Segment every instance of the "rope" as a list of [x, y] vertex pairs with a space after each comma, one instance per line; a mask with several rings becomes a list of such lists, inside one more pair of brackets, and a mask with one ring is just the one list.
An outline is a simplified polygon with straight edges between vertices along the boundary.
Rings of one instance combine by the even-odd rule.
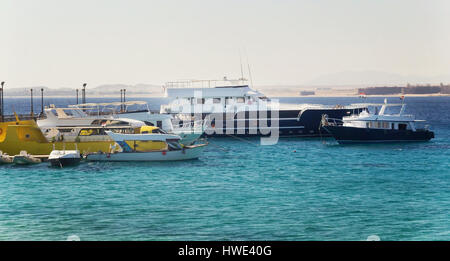
[[251, 142], [250, 141], [243, 138], [238, 137], [233, 135], [228, 134], [224, 134], [228, 136], [244, 142], [246, 142], [253, 145], [258, 146], [259, 146], [259, 144]]
[[229, 150], [230, 149], [226, 149], [220, 146], [210, 143], [208, 143], [209, 146], [213, 146], [216, 147], [221, 150], [225, 152], [228, 152]]

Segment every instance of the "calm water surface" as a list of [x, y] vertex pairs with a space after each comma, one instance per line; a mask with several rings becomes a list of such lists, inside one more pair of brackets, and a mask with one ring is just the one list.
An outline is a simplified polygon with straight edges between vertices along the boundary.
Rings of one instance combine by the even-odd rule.
[[[231, 138], [209, 139], [210, 145], [199, 160], [165, 163], [84, 163], [74, 168], [54, 169], [45, 164], [30, 167], [0, 166], [0, 240], [64, 240], [71, 235], [77, 235], [83, 240], [364, 240], [371, 235], [377, 235], [383, 240], [450, 240], [450, 97], [434, 97], [430, 98], [408, 98], [408, 111], [428, 120], [437, 137], [432, 142], [403, 144], [342, 146], [330, 139], [311, 138], [307, 139], [295, 138], [283, 139], [275, 146], [260, 146], [257, 138], [244, 141]], [[300, 103], [348, 104], [361, 101], [356, 98], [281, 98], [283, 102]], [[25, 112], [29, 111], [29, 99], [7, 99], [8, 103]], [[46, 102], [62, 105], [72, 102], [67, 99], [54, 99]], [[148, 99], [155, 109], [166, 100]], [[367, 102], [381, 102], [383, 98], [371, 98]], [[35, 99], [35, 112], [40, 110], [39, 100]], [[106, 99], [92, 99], [87, 101], [103, 101]], [[399, 99], [391, 98], [392, 103]]]

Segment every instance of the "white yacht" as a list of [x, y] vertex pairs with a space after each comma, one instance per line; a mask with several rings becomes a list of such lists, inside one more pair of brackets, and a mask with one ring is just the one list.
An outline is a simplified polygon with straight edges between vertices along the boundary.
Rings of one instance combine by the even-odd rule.
[[247, 80], [243, 78], [232, 80], [225, 78], [221, 80], [194, 80], [171, 82], [166, 83], [164, 87], [166, 97], [173, 98], [169, 104], [161, 106], [160, 113], [182, 115], [181, 124], [195, 120], [206, 120], [207, 126], [205, 130], [206, 135], [219, 136], [231, 135], [244, 136], [261, 136], [270, 135], [271, 131], [276, 129], [280, 136], [320, 136], [319, 128], [322, 114], [326, 114], [340, 119], [344, 116], [360, 113], [364, 108], [356, 106], [329, 106], [314, 104], [283, 104], [272, 101], [262, 93], [250, 87]]
[[[372, 113], [366, 110], [357, 115], [346, 116], [341, 119], [330, 118], [326, 115], [323, 115], [322, 123], [322, 127], [332, 135], [340, 144], [355, 143], [369, 143], [392, 142], [417, 141], [427, 141], [434, 138], [434, 132], [430, 131], [427, 125], [422, 127], [418, 126], [426, 121], [422, 120], [416, 120], [414, 115], [405, 114], [406, 104], [388, 104], [386, 98], [383, 104], [365, 104], [366, 107], [372, 107], [376, 108], [381, 107], [378, 113]], [[400, 111], [396, 114], [389, 114], [385, 112], [388, 107], [401, 107]]]
[[[106, 126], [117, 129], [124, 127], [137, 128], [145, 125], [156, 126], [168, 133], [173, 133], [181, 136], [183, 145], [192, 145], [203, 133], [202, 129], [182, 126], [177, 128], [173, 128], [171, 115], [165, 115], [153, 113], [149, 110], [146, 102], [138, 101], [129, 101], [131, 102], [111, 103], [94, 103], [71, 105], [67, 108], [56, 108], [53, 104], [49, 108], [45, 108], [43, 117], [37, 120], [37, 124], [41, 129], [46, 137], [50, 138], [63, 135], [67, 138], [79, 136], [83, 131], [87, 131], [97, 127], [101, 133], [108, 140], [108, 136], [100, 129]], [[144, 105], [146, 109], [136, 110], [128, 110], [128, 107], [133, 105]], [[89, 135], [80, 135], [84, 137]]]
[[86, 155], [86, 160], [91, 161], [173, 161], [195, 159], [199, 157], [203, 149], [208, 144], [200, 144], [185, 146], [180, 143], [180, 138], [178, 135], [153, 132], [159, 128], [151, 126], [147, 126], [142, 128], [140, 133], [136, 134], [124, 134], [107, 131], [106, 132], [116, 143], [116, 145], [112, 146], [108, 153], [93, 153]]

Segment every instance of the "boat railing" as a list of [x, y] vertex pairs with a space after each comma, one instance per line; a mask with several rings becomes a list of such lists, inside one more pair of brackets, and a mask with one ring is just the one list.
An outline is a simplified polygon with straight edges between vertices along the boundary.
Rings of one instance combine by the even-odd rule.
[[[37, 114], [32, 114], [34, 115], [28, 114], [8, 115], [3, 115], [3, 118], [0, 117], [0, 121], [1, 120], [4, 122], [16, 121], [18, 117], [18, 119], [22, 121], [25, 120], [32, 120], [43, 119], [45, 118], [45, 114], [40, 114], [41, 113]], [[16, 117], [17, 115], [17, 118]]]
[[235, 79], [227, 79], [225, 76], [224, 79], [220, 80], [183, 80], [170, 82], [166, 82], [164, 86], [162, 87], [167, 88], [205, 88], [226, 87], [234, 87], [239, 86], [248, 85], [247, 81], [248, 80], [243, 78]]
[[416, 131], [421, 132], [425, 132], [430, 131], [430, 125], [426, 124], [428, 125], [424, 125], [424, 126], [420, 128], [416, 128]]
[[324, 114], [322, 115], [321, 126], [342, 126], [343, 124], [343, 123], [342, 119], [332, 118], [328, 118], [328, 115], [326, 114]]

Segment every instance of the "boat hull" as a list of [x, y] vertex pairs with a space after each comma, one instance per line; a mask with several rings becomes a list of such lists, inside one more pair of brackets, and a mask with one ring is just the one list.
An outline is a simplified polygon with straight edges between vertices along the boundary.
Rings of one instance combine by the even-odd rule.
[[13, 163], [13, 161], [14, 157], [10, 156], [2, 155], [0, 158], [0, 164], [8, 164]]
[[18, 155], [19, 156], [14, 156], [13, 163], [17, 165], [28, 165], [41, 163], [41, 160], [36, 158], [26, 156], [22, 156]]
[[180, 143], [186, 146], [192, 145], [196, 141], [204, 134], [202, 133], [187, 133], [182, 132], [178, 133], [175, 133], [175, 134], [180, 136], [181, 138]]
[[188, 149], [172, 151], [165, 151], [143, 152], [133, 152], [111, 153], [113, 154], [105, 153], [96, 153], [90, 154], [86, 156], [86, 160], [91, 161], [171, 161], [188, 160], [195, 159], [199, 158], [204, 147], [203, 143], [202, 145], [198, 145]]
[[342, 126], [322, 126], [327, 131], [336, 139], [338, 143], [343, 144], [366, 143], [384, 143], [405, 142], [424, 141], [428, 141], [434, 137], [434, 133], [431, 131], [423, 130], [419, 131], [405, 130], [374, 129], [368, 128], [362, 128]]
[[49, 159], [48, 161], [49, 161], [51, 166], [56, 167], [74, 166], [79, 164], [81, 160], [81, 158], [57, 158], [53, 159]]
[[[271, 127], [275, 126], [271, 120], [271, 112], [267, 110], [267, 116], [259, 115], [259, 112], [254, 111], [252, 112], [246, 111], [245, 116], [240, 119], [236, 114], [232, 120], [227, 120], [227, 114], [220, 115], [215, 113], [209, 114], [206, 113], [202, 114], [202, 120], [210, 116], [211, 123], [205, 130], [204, 136], [212, 136], [216, 137], [225, 136], [240, 136], [244, 137], [259, 136], [269, 136], [273, 134], [273, 130], [277, 130], [280, 137], [312, 137], [331, 136], [326, 132], [320, 131], [320, 127], [322, 115], [327, 114], [330, 118], [342, 119], [342, 117], [360, 113], [364, 108], [350, 109], [309, 109], [304, 111], [298, 110], [280, 110], [278, 113], [278, 127]], [[192, 117], [194, 114], [184, 115], [184, 117]], [[180, 125], [186, 123], [180, 121]]]
[[105, 152], [109, 151], [111, 145], [114, 145], [115, 142], [111, 140], [107, 140], [75, 142], [62, 141], [48, 142], [34, 121], [27, 121], [13, 122], [1, 122], [0, 127], [1, 131], [0, 136], [0, 150], [9, 155], [18, 155], [22, 149], [33, 155], [49, 155], [53, 149], [62, 150], [73, 150], [78, 149], [82, 153], [86, 153], [102, 151]]

